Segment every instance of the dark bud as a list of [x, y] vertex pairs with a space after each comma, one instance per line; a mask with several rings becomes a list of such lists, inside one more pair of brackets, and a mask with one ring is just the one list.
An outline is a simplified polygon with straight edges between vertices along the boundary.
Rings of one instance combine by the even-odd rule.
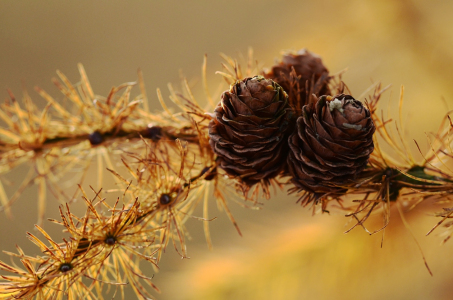
[[112, 236], [108, 236], [104, 241], [107, 245], [113, 246], [116, 242], [116, 238]]
[[162, 137], [162, 127], [158, 126], [149, 126], [142, 132], [142, 136], [151, 140], [156, 141], [160, 140]]
[[393, 175], [393, 170], [391, 168], [387, 168], [384, 172], [384, 174], [386, 177], [386, 179], [388, 179], [392, 177]]
[[97, 131], [96, 131], [92, 133], [88, 136], [89, 142], [90, 140], [91, 145], [98, 145], [102, 143], [104, 139], [102, 135], [102, 134]]
[[159, 199], [159, 203], [162, 205], [167, 205], [171, 203], [172, 201], [172, 197], [170, 195], [166, 194], [162, 194]]
[[64, 263], [60, 266], [59, 270], [64, 273], [68, 272], [68, 271], [72, 270], [73, 267], [72, 266], [70, 263]]

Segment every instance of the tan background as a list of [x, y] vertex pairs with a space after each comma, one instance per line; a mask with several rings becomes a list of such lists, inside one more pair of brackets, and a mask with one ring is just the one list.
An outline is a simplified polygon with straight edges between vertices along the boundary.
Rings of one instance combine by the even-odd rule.
[[[448, 107], [452, 108], [453, 35], [452, 26], [453, 1], [353, 1], [295, 1], [259, 0], [243, 1], [0, 1], [0, 90], [0, 95], [5, 99], [9, 87], [18, 96], [21, 92], [21, 80], [30, 90], [37, 84], [56, 97], [61, 97], [50, 81], [58, 68], [73, 81], [78, 80], [76, 63], [84, 64], [96, 93], [105, 95], [113, 85], [136, 79], [136, 68], [142, 68], [150, 95], [158, 87], [165, 89], [167, 82], [178, 82], [180, 68], [190, 78], [199, 78], [203, 54], [209, 54], [209, 78], [215, 78], [214, 71], [219, 68], [218, 52], [234, 55], [252, 45], [258, 59], [269, 67], [282, 49], [297, 49], [305, 47], [321, 55], [332, 73], [349, 68], [344, 78], [354, 95], [358, 96], [374, 81], [393, 84], [392, 93], [386, 93], [385, 104], [389, 98], [396, 102], [401, 84], [406, 88], [405, 117], [408, 121], [409, 139], [415, 138], [426, 148], [424, 132], [435, 130]], [[343, 236], [345, 220], [341, 213], [312, 217], [310, 212], [294, 204], [296, 199], [279, 193], [258, 212], [233, 207], [244, 235], [241, 239], [222, 213], [212, 224], [215, 249], [209, 253], [203, 241], [201, 224], [194, 220], [190, 226], [195, 238], [188, 245], [191, 259], [182, 261], [172, 250], [165, 256], [154, 282], [164, 291], [158, 299], [449, 299], [453, 298], [452, 242], [439, 247], [440, 236], [423, 236], [437, 221], [420, 208], [408, 213], [407, 217], [434, 273], [431, 279], [409, 233], [400, 222], [397, 211], [392, 211], [392, 221], [386, 233], [384, 248], [380, 248], [380, 236], [369, 236], [360, 229]], [[0, 249], [12, 251], [16, 243], [31, 253], [38, 254], [25, 237], [25, 231], [31, 231], [36, 220], [35, 206], [36, 188], [30, 188], [13, 208], [15, 219], [10, 221], [0, 214]], [[47, 216], [57, 218], [57, 201], [49, 196]], [[58, 241], [59, 232], [57, 227], [49, 224], [47, 228]], [[23, 170], [18, 170], [12, 179], [20, 177]], [[158, 107], [155, 97], [150, 97], [154, 107]], [[32, 98], [39, 99], [33, 91]]]

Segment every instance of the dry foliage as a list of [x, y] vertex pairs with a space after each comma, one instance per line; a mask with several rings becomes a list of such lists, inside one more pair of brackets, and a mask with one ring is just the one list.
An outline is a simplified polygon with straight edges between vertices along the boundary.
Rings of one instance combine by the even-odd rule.
[[[149, 290], [159, 291], [152, 281], [152, 276], [143, 274], [140, 269], [141, 260], [152, 264], [156, 270], [164, 250], [171, 244], [183, 259], [187, 256], [186, 241], [189, 235], [184, 223], [191, 218], [202, 220], [208, 246], [212, 246], [209, 230], [208, 204], [214, 200], [218, 208], [226, 213], [240, 234], [239, 228], [228, 207], [228, 202], [235, 201], [245, 207], [256, 209], [260, 195], [270, 199], [273, 190], [286, 188], [290, 194], [296, 194], [301, 205], [311, 207], [314, 212], [327, 212], [332, 209], [343, 210], [353, 223], [348, 231], [360, 226], [370, 234], [384, 232], [390, 218], [390, 207], [395, 204], [403, 217], [402, 201], [410, 201], [410, 208], [428, 200], [448, 203], [453, 189], [453, 171], [449, 165], [453, 152], [451, 148], [452, 122], [447, 114], [438, 132], [429, 136], [431, 148], [418, 162], [410, 151], [402, 120], [403, 92], [401, 88], [399, 121], [385, 117], [378, 104], [385, 89], [378, 83], [357, 99], [362, 100], [369, 110], [376, 129], [374, 140], [375, 148], [365, 169], [353, 179], [339, 183], [332, 183], [332, 193], [317, 194], [293, 185], [284, 169], [276, 178], [251, 184], [229, 175], [220, 167], [209, 144], [208, 128], [218, 97], [212, 97], [207, 86], [206, 59], [203, 68], [203, 83], [207, 105], [203, 106], [195, 99], [187, 80], [182, 80], [182, 92], [178, 92], [169, 84], [170, 100], [180, 109], [176, 112], [168, 107], [159, 89], [156, 96], [164, 109], [159, 113], [150, 113], [142, 76], [139, 71], [138, 82], [126, 83], [114, 88], [104, 97], [93, 92], [83, 67], [79, 65], [81, 81], [74, 85], [60, 72], [54, 82], [66, 99], [61, 104], [40, 88], [35, 89], [48, 102], [44, 109], [39, 110], [25, 91], [22, 104], [10, 93], [10, 98], [1, 104], [0, 117], [5, 125], [0, 130], [0, 192], [1, 210], [10, 215], [12, 206], [27, 187], [35, 183], [38, 187], [38, 223], [36, 227], [42, 237], [27, 232], [28, 238], [42, 251], [40, 256], [28, 256], [17, 246], [17, 253], [5, 252], [22, 263], [21, 267], [0, 262], [0, 269], [12, 275], [1, 275], [0, 299], [103, 299], [104, 294], [114, 289], [114, 295], [124, 298], [124, 289], [130, 286], [141, 300], [153, 297]], [[228, 84], [262, 73], [262, 67], [255, 61], [251, 49], [243, 64], [223, 54], [223, 71], [218, 72]], [[49, 220], [61, 225], [69, 237], [58, 243], [41, 228], [48, 191], [60, 200], [61, 220]], [[5, 192], [6, 175], [20, 165], [27, 165], [29, 171], [11, 196]], [[445, 208], [437, 216], [441, 220], [433, 227], [446, 227], [446, 242], [453, 234], [453, 208]], [[95, 157], [98, 165], [98, 182], [91, 183], [92, 197], [81, 188], [89, 166]], [[71, 181], [80, 187], [75, 194], [69, 195], [59, 186], [63, 177], [76, 168], [84, 171]], [[104, 195], [101, 188], [105, 175], [115, 179], [117, 188], [106, 192], [120, 192], [122, 196], [112, 203]], [[339, 74], [326, 78], [332, 95], [349, 92]], [[86, 213], [77, 217], [70, 211], [70, 202], [80, 197], [86, 202]], [[383, 225], [376, 229], [367, 229], [366, 222], [375, 212], [383, 215]], [[287, 85], [300, 89], [299, 79], [293, 68]], [[194, 216], [194, 209], [202, 205], [203, 216]], [[315, 91], [320, 82], [313, 82], [305, 90]], [[132, 90], [138, 84], [141, 94], [132, 98]]]

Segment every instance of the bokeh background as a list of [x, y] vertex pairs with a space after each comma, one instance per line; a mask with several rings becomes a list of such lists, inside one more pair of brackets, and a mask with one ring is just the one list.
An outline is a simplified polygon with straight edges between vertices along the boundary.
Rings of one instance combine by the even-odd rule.
[[[348, 68], [343, 78], [354, 95], [358, 96], [373, 83], [379, 81], [393, 87], [384, 95], [383, 104], [384, 111], [397, 109], [400, 85], [405, 85], [404, 121], [409, 132], [404, 133], [409, 140], [415, 139], [427, 150], [425, 132], [435, 131], [448, 108], [452, 108], [453, 40], [453, 1], [385, 0], [303, 1], [299, 0], [163, 1], [0, 1], [0, 96], [7, 98], [6, 87], [20, 96], [23, 83], [37, 102], [39, 97], [32, 89], [37, 84], [55, 97], [62, 97], [50, 81], [58, 68], [74, 82], [78, 80], [77, 63], [83, 62], [96, 94], [106, 95], [112, 86], [135, 80], [137, 67], [143, 70], [152, 107], [159, 108], [153, 91], [159, 86], [165, 92], [167, 82], [179, 83], [180, 70], [195, 83], [200, 78], [203, 55], [207, 52], [209, 83], [220, 80], [214, 72], [220, 68], [219, 52], [234, 56], [252, 46], [258, 61], [270, 67], [282, 49], [306, 48], [320, 55], [332, 74]], [[384, 245], [381, 249], [381, 235], [370, 236], [358, 228], [344, 236], [348, 224], [342, 213], [333, 211], [331, 215], [312, 216], [311, 212], [296, 205], [296, 198], [281, 192], [265, 203], [261, 211], [249, 210], [233, 205], [232, 209], [244, 235], [240, 238], [223, 213], [210, 212], [218, 217], [211, 225], [215, 250], [209, 252], [204, 241], [201, 222], [194, 220], [188, 225], [193, 238], [188, 244], [190, 259], [181, 260], [173, 250], [168, 250], [154, 279], [162, 291], [159, 299], [453, 299], [453, 294], [453, 241], [441, 246], [439, 232], [425, 238], [426, 232], [438, 221], [430, 215], [442, 206], [423, 205], [405, 214], [434, 274], [430, 276], [425, 267], [420, 253], [408, 229], [404, 227], [396, 210], [392, 210], [391, 222], [386, 231]], [[36, 188], [31, 187], [13, 207], [14, 219], [10, 220], [0, 214], [0, 249], [12, 251], [17, 243], [31, 254], [38, 254], [37, 249], [25, 238], [25, 231], [31, 231], [36, 220]], [[47, 217], [58, 218], [58, 202], [49, 195]], [[58, 240], [59, 230], [56, 225], [46, 224], [45, 228]], [[18, 182], [23, 175], [20, 170], [7, 179]], [[382, 217], [377, 214], [372, 221], [378, 227]], [[0, 259], [8, 261], [8, 257], [0, 253]]]

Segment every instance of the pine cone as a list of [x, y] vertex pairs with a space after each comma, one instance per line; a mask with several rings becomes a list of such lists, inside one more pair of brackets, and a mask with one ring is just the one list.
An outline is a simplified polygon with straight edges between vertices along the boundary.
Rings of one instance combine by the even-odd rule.
[[[328, 86], [329, 77], [327, 68], [323, 64], [321, 58], [317, 55], [310, 52], [303, 48], [296, 53], [288, 53], [284, 54], [280, 63], [272, 67], [272, 69], [264, 74], [265, 77], [272, 79], [283, 87], [283, 88], [289, 95], [289, 99], [290, 105], [296, 109], [296, 113], [300, 111], [304, 105], [308, 104], [309, 98], [312, 94], [321, 95], [329, 95], [330, 93]], [[292, 70], [294, 69], [295, 73]]]
[[287, 148], [288, 126], [290, 119], [293, 115], [293, 111], [288, 104], [288, 96], [281, 86], [273, 81], [262, 76], [256, 76], [252, 78], [246, 78], [231, 85], [230, 89], [222, 94], [220, 102], [212, 115], [212, 119], [209, 124], [210, 145], [217, 156], [218, 163], [228, 174], [239, 177], [249, 186], [263, 179], [269, 179], [275, 177], [281, 170], [285, 164]]
[[303, 107], [303, 115], [297, 119], [296, 131], [289, 137], [289, 145], [291, 150], [288, 157], [288, 166], [294, 184], [302, 189], [317, 193], [331, 193], [335, 191], [335, 185], [342, 186], [352, 182], [356, 175], [364, 169], [374, 148], [372, 139], [375, 128], [368, 109], [364, 107], [362, 103], [349, 95], [340, 94], [334, 97], [323, 96], [315, 103]]

